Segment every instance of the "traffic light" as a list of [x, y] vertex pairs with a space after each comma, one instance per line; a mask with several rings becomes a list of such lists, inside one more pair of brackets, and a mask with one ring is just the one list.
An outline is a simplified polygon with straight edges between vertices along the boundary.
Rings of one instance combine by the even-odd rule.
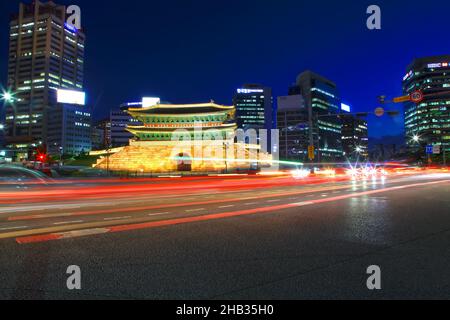
[[311, 159], [311, 161], [315, 159], [315, 147], [313, 146], [309, 146], [308, 149], [308, 157], [310, 161]]

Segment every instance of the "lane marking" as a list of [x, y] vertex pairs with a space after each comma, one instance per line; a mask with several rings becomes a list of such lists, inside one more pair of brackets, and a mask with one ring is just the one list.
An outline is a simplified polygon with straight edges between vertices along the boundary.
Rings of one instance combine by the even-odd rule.
[[[375, 194], [398, 190], [398, 188], [392, 187], [382, 189], [366, 191], [358, 193], [349, 194], [323, 199], [314, 200], [309, 202], [304, 202], [285, 204], [267, 207], [263, 207], [237, 211], [203, 215], [198, 216], [165, 220], [139, 223], [123, 225], [119, 225], [108, 227], [65, 232], [26, 236], [17, 236], [16, 242], [20, 244], [32, 243], [55, 240], [70, 237], [77, 237], [94, 234], [103, 233], [112, 233], [136, 230], [140, 230], [159, 227], [177, 225], [197, 222], [217, 220], [227, 218], [271, 212], [305, 206], [325, 203]], [[403, 189], [449, 183], [450, 180], [442, 180], [433, 182], [412, 184], [404, 186]], [[24, 234], [28, 231], [19, 231], [8, 234], [0, 234], [0, 238], [5, 238], [14, 234]], [[35, 232], [39, 230], [30, 230], [27, 232]]]
[[195, 212], [207, 210], [204, 208], [198, 208], [200, 209], [195, 209], [185, 210], [185, 212]]
[[234, 207], [234, 205], [228, 205], [224, 206], [220, 206], [217, 208], [227, 208]]
[[159, 212], [161, 213], [156, 213], [148, 214], [148, 216], [155, 216], [159, 215], [170, 214], [170, 212]]
[[108, 221], [119, 220], [133, 218], [130, 216], [127, 216], [123, 217], [118, 217], [104, 218], [105, 221]]
[[282, 200], [278, 199], [274, 199], [272, 200], [268, 200], [265, 202], [271, 203], [275, 202], [279, 202]]
[[85, 221], [81, 220], [78, 220], [76, 221], [72, 221], [62, 222], [58, 222], [52, 224], [54, 225], [62, 225], [66, 224], [81, 223]]
[[313, 202], [299, 202], [301, 203], [296, 203], [293, 205], [297, 206], [301, 206], [299, 207], [304, 206], [316, 204]]
[[244, 205], [248, 206], [253, 205], [259, 204], [255, 202], [251, 202], [253, 203], [245, 203]]
[[[4, 208], [0, 210], [0, 214], [10, 213], [21, 212], [36, 211], [40, 211], [56, 209], [63, 209], [61, 210], [70, 209], [77, 209], [83, 207], [78, 204], [57, 204], [59, 205], [54, 205], [26, 206], [18, 207]], [[105, 205], [108, 203], [103, 203], [98, 205]]]
[[12, 227], [0, 228], [0, 231], [12, 230], [23, 229], [28, 228], [28, 226], [19, 226], [15, 227]]
[[[148, 206], [123, 208], [105, 209], [76, 212], [59, 214], [60, 213], [48, 214], [40, 214], [17, 216], [9, 217], [7, 221], [18, 221], [40, 219], [59, 217], [75, 216], [96, 215], [114, 213], [123, 212], [121, 213], [161, 209], [173, 208], [186, 206], [203, 205], [219, 203], [224, 203], [245, 200], [257, 200], [262, 199], [306, 194], [313, 193], [335, 189], [336, 187], [327, 187], [314, 190], [310, 189], [298, 191], [282, 193], [248, 197], [241, 199], [223, 199], [203, 201], [182, 203], [164, 204]], [[348, 188], [348, 186], [342, 186], [342, 189]], [[310, 198], [316, 195], [309, 195]]]

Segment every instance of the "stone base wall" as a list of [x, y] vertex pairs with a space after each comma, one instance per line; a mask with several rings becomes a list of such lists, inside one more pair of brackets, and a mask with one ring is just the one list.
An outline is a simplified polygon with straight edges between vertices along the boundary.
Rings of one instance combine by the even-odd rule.
[[[133, 141], [130, 145], [125, 147], [118, 152], [113, 154], [108, 157], [101, 157], [93, 167], [106, 170], [108, 168], [112, 171], [146, 172], [159, 173], [183, 171], [189, 170], [193, 172], [221, 172], [225, 170], [243, 169], [249, 169], [251, 166], [251, 161], [243, 162], [238, 162], [230, 160], [225, 160], [225, 146], [218, 145], [212, 146], [208, 144], [202, 145], [194, 145], [170, 144], [166, 145], [162, 143], [142, 142]], [[228, 159], [258, 159], [258, 150], [249, 148], [244, 148], [238, 144], [229, 144], [227, 148]], [[270, 159], [270, 155], [260, 153], [259, 158], [264, 157], [265, 160]], [[185, 160], [173, 159], [179, 155], [190, 160]], [[205, 157], [210, 160], [204, 160]]]

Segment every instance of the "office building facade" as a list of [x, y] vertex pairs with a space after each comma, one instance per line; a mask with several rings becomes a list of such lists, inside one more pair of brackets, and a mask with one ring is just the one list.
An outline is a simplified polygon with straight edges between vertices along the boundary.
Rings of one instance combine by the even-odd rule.
[[91, 121], [91, 112], [83, 105], [59, 103], [52, 111], [52, 116], [49, 117], [47, 133], [47, 149], [48, 153], [54, 155], [58, 154], [65, 155], [78, 155], [89, 152], [92, 148], [91, 137], [92, 126]]
[[304, 98], [300, 95], [293, 95], [289, 96], [281, 96], [277, 98], [277, 127], [279, 131], [279, 155], [282, 160], [304, 161], [307, 159], [308, 137], [308, 120]]
[[369, 154], [369, 150], [368, 125], [367, 121], [356, 116], [349, 114], [341, 114], [342, 126], [342, 143], [343, 153], [346, 159], [354, 161], [359, 160], [364, 160], [368, 159]]
[[48, 144], [47, 138], [48, 120], [54, 112], [58, 112], [56, 91], [61, 88], [83, 91], [83, 74], [85, 37], [83, 29], [77, 29], [66, 23], [66, 7], [52, 2], [43, 2], [36, 0], [29, 4], [20, 3], [19, 12], [11, 17], [10, 28], [9, 61], [7, 83], [8, 89], [14, 94], [14, 101], [6, 106], [6, 117], [5, 130], [6, 142], [9, 147], [22, 152], [18, 157], [25, 155], [31, 149]]
[[110, 135], [111, 129], [110, 131], [111, 125], [110, 120], [108, 119], [104, 119], [100, 121], [99, 121], [92, 126], [91, 136], [92, 150], [103, 150], [107, 148], [110, 144], [111, 139]]
[[[276, 113], [273, 104], [272, 89], [256, 84], [247, 84], [236, 90], [233, 100], [233, 103], [236, 108], [236, 121], [238, 128], [246, 131], [253, 129], [258, 133], [260, 129], [267, 129], [267, 142], [267, 151], [272, 152], [271, 130], [276, 128]], [[276, 148], [276, 141], [272, 147]]]
[[417, 91], [421, 91], [424, 96], [423, 102], [415, 103], [411, 101], [404, 104], [405, 126], [405, 138], [409, 150], [424, 150], [426, 145], [438, 145], [450, 152], [450, 55], [443, 56], [427, 57], [414, 60], [408, 67], [407, 73], [403, 79], [403, 90], [405, 95], [409, 95]]
[[125, 111], [132, 106], [139, 108], [143, 105], [140, 103], [126, 103], [122, 104], [119, 110], [112, 110], [110, 113], [110, 141], [112, 147], [118, 147], [125, 146], [129, 145], [129, 140], [135, 136], [127, 130], [127, 126], [131, 126], [142, 125], [137, 119], [133, 118], [130, 114]]
[[306, 116], [308, 120], [308, 126], [309, 134], [308, 145], [313, 145], [315, 148], [315, 162], [330, 162], [343, 160], [343, 153], [341, 140], [342, 132], [342, 125], [338, 116], [341, 111], [340, 107], [341, 103], [339, 92], [335, 83], [329, 80], [324, 77], [310, 71], [307, 71], [300, 74], [297, 79], [296, 84], [289, 89], [289, 95], [300, 95], [304, 98]]

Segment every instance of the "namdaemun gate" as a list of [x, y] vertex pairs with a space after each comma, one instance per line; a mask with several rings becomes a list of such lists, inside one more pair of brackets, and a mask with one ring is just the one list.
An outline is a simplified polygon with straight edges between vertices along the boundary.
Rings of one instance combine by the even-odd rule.
[[246, 143], [237, 139], [235, 134], [237, 127], [235, 120], [235, 106], [223, 106], [211, 102], [202, 104], [177, 105], [156, 103], [150, 106], [135, 108], [129, 108], [125, 111], [142, 125], [128, 125], [127, 130], [133, 134], [134, 138], [130, 140], [128, 146], [99, 152], [94, 152], [90, 154], [101, 155], [94, 167], [106, 170], [151, 173], [184, 172], [188, 171], [197, 172], [230, 172], [238, 170], [246, 170], [257, 167], [270, 165], [271, 156], [262, 150], [259, 145]]

